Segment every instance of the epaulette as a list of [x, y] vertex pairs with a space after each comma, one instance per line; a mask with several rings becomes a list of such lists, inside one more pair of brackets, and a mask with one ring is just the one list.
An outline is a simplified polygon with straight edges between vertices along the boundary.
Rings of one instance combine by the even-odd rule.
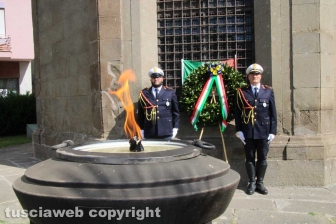
[[237, 91], [242, 90], [240, 89], [246, 88], [249, 86], [247, 85], [245, 86], [244, 86], [236, 88]]
[[261, 85], [266, 88], [272, 89], [272, 87], [267, 85]]
[[144, 91], [145, 90], [149, 90], [149, 87], [145, 88], [140, 91], [140, 93]]
[[173, 90], [173, 88], [167, 86], [163, 86], [164, 89], [169, 89]]

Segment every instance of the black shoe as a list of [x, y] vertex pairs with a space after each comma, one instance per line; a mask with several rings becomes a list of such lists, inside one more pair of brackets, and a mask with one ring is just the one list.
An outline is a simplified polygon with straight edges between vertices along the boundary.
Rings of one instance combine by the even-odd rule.
[[255, 167], [253, 163], [250, 162], [245, 164], [247, 172], [249, 179], [249, 183], [246, 190], [246, 194], [250, 195], [254, 194], [256, 188], [255, 175]]
[[256, 182], [254, 181], [249, 181], [249, 183], [246, 190], [246, 194], [251, 195], [253, 195], [255, 191], [256, 187]]
[[256, 187], [255, 191], [261, 194], [266, 195], [268, 194], [268, 190], [264, 187], [263, 182], [259, 182], [257, 181]]
[[268, 194], [268, 190], [264, 187], [263, 180], [266, 172], [267, 166], [268, 165], [257, 164], [257, 178], [256, 189], [255, 191], [261, 194], [266, 195]]

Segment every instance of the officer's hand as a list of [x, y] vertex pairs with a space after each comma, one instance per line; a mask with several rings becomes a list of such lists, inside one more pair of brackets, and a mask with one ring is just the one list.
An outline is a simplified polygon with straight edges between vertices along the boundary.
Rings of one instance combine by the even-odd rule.
[[236, 134], [236, 138], [237, 137], [242, 141], [244, 145], [246, 144], [244, 135], [242, 131], [238, 131]]
[[275, 137], [275, 135], [273, 134], [269, 134], [268, 140], [268, 144], [272, 143], [271, 142]]
[[141, 133], [142, 137], [141, 135], [142, 139], [145, 139], [144, 135], [145, 137], [144, 132], [144, 130], [141, 130]]
[[175, 138], [176, 134], [177, 136], [178, 128], [173, 128], [173, 133], [172, 138]]

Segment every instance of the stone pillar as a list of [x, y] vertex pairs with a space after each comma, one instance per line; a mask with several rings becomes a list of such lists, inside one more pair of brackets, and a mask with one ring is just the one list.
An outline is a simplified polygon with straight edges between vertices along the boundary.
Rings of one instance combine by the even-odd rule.
[[124, 111], [118, 98], [109, 94], [108, 90], [115, 90], [119, 88], [117, 81], [121, 72], [127, 69], [132, 69], [137, 77], [137, 82], [130, 83], [132, 98], [136, 103], [140, 90], [150, 84], [147, 72], [150, 68], [158, 65], [157, 46], [156, 0], [98, 0], [58, 1], [43, 1], [33, 0], [34, 39], [36, 56], [35, 61], [35, 89], [37, 100], [37, 128], [33, 135], [33, 143], [35, 156], [42, 159], [50, 157], [54, 154], [50, 147], [69, 139], [77, 143], [83, 143], [88, 141], [108, 139], [119, 139], [125, 137], [123, 129], [124, 120]]
[[102, 100], [102, 113], [104, 130], [102, 138], [107, 139], [118, 139], [126, 137], [123, 127], [125, 120], [125, 113], [120, 101], [117, 97], [109, 94], [107, 90], [115, 90], [119, 88], [117, 81], [121, 72], [131, 69], [136, 76], [136, 82], [130, 82], [130, 90], [132, 99], [136, 106], [140, 90], [151, 85], [147, 73], [151, 67], [158, 66], [157, 45], [157, 27], [156, 16], [156, 0], [139, 0], [135, 1], [125, 0], [120, 1], [100, 0], [98, 9], [99, 13], [100, 53], [101, 92]]
[[97, 106], [92, 100], [92, 96], [95, 95], [90, 78], [90, 68], [97, 63], [98, 59], [92, 40], [97, 39], [97, 33], [95, 23], [97, 17], [96, 2], [87, 0], [79, 1], [65, 1], [61, 3], [58, 1], [41, 1], [35, 0], [33, 3], [33, 14], [35, 57], [34, 63], [35, 87], [35, 94], [37, 98], [37, 128], [33, 134], [33, 144], [35, 156], [39, 158], [49, 158], [54, 152], [50, 150], [50, 146], [58, 144], [64, 140], [69, 139], [80, 142], [90, 139], [93, 136], [100, 136], [101, 128], [94, 125], [94, 117], [92, 113]]
[[[267, 178], [273, 185], [327, 185], [336, 182], [336, 143], [333, 136], [335, 132], [334, 87], [335, 66], [333, 62], [335, 58], [334, 50], [335, 30], [334, 24], [335, 20], [333, 12], [335, 10], [334, 1], [322, 1], [318, 0], [310, 1], [299, 0], [293, 1], [274, 1], [270, 0], [262, 3], [255, 0], [255, 21], [256, 61], [265, 67], [264, 81], [274, 87], [278, 114], [278, 135], [271, 146], [269, 157], [270, 170]], [[264, 21], [267, 17], [270, 21]]]

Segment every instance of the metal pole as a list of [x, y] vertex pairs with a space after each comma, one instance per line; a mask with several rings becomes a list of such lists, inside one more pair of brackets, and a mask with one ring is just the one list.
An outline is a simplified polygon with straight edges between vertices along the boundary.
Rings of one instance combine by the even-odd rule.
[[203, 126], [200, 134], [199, 139], [200, 140], [201, 140], [204, 130], [204, 128]]
[[224, 153], [225, 159], [227, 163], [229, 163], [227, 157], [226, 149], [225, 145], [224, 138], [223, 134], [221, 130], [221, 124], [219, 124], [219, 128], [221, 135], [222, 142]]

